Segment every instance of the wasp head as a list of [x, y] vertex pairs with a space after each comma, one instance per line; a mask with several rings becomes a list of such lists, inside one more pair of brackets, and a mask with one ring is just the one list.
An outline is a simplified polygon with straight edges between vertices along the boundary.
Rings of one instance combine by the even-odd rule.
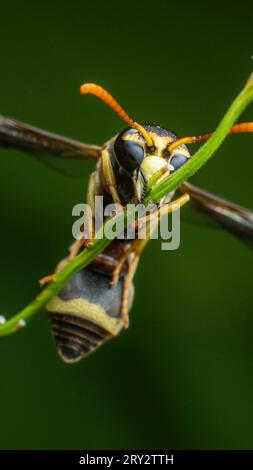
[[184, 145], [180, 145], [169, 152], [168, 147], [178, 138], [172, 132], [157, 125], [144, 125], [143, 127], [150, 137], [152, 141], [152, 146], [148, 145], [143, 135], [137, 130], [133, 128], [128, 128], [121, 132], [117, 137], [114, 144], [114, 150], [116, 159], [121, 168], [133, 179], [137, 201], [142, 202], [145, 198], [152, 185], [152, 181], [159, 183], [160, 178], [168, 176], [178, 170], [191, 157], [188, 148]]

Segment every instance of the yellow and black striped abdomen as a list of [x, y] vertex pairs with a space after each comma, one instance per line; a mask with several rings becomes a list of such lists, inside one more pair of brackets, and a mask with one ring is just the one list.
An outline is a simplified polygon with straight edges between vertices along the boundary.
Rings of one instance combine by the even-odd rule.
[[[59, 354], [64, 361], [70, 363], [78, 361], [92, 352], [112, 337], [118, 335], [123, 327], [121, 315], [122, 299], [123, 287], [125, 274], [123, 273], [115, 286], [110, 287], [111, 273], [99, 269], [95, 266], [91, 265], [74, 275], [64, 287], [57, 297], [54, 298], [47, 306], [47, 311], [51, 322], [52, 332], [55, 339]], [[132, 301], [133, 293], [133, 288], [130, 296]]]
[[110, 335], [106, 330], [96, 325], [91, 321], [84, 319], [79, 316], [69, 315], [67, 314], [51, 313], [50, 316], [52, 332], [54, 337], [60, 354], [65, 362], [75, 362], [95, 350], [99, 346], [105, 342], [105, 340], [109, 339]]

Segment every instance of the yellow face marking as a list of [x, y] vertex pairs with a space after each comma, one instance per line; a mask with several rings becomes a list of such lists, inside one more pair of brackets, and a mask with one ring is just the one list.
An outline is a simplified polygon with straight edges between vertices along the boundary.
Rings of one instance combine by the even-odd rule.
[[[174, 141], [173, 137], [169, 136], [161, 136], [159, 135], [155, 132], [150, 131], [149, 133], [153, 141], [154, 146], [156, 150], [152, 153], [147, 152], [146, 156], [150, 156], [155, 155], [161, 157], [163, 157], [164, 152], [170, 144]], [[136, 130], [136, 133], [128, 134], [126, 134], [123, 138], [123, 140], [136, 142], [143, 146], [145, 145], [144, 140], [143, 142], [143, 138]], [[175, 149], [175, 153], [177, 152], [183, 153], [186, 157], [190, 157], [189, 153], [186, 149], [181, 146], [180, 146]], [[172, 155], [175, 154], [173, 150]]]
[[154, 132], [150, 132], [150, 134], [154, 144], [155, 149], [156, 147], [155, 154], [156, 156], [163, 157], [163, 153], [166, 148], [167, 148], [169, 144], [173, 142], [173, 138], [170, 136], [161, 136]]
[[[154, 148], [150, 149], [146, 147], [146, 154], [141, 166], [142, 171], [145, 176], [146, 180], [149, 180], [154, 174], [162, 169], [162, 167], [167, 165], [167, 171], [165, 177], [167, 177], [171, 170], [169, 167], [169, 164], [172, 158], [179, 153], [183, 155], [188, 159], [191, 157], [190, 153], [186, 147], [182, 145], [177, 147], [173, 149], [170, 155], [164, 154], [170, 144], [174, 142], [174, 138], [169, 135], [165, 135], [161, 136], [158, 132], [152, 131], [148, 131], [152, 139]], [[138, 143], [144, 147], [145, 143], [142, 136], [136, 131], [135, 133], [127, 134], [123, 138], [128, 141], [133, 141]], [[138, 183], [137, 193], [140, 193], [142, 190], [142, 183]], [[152, 161], [151, 157], [153, 157], [157, 160]]]
[[[150, 135], [153, 141], [153, 143], [157, 150], [156, 151], [156, 155], [158, 155], [157, 151], [161, 153], [166, 149], [169, 144], [173, 142], [173, 138], [169, 136], [159, 136], [157, 133], [153, 132], [149, 132]], [[138, 132], [130, 134], [126, 134], [123, 139], [129, 141], [133, 141], [138, 142], [138, 143], [143, 145], [144, 143], [143, 138]]]
[[143, 142], [143, 138], [136, 130], [136, 133], [130, 134], [126, 134], [123, 139], [123, 140], [128, 141], [134, 141], [139, 143], [141, 144], [145, 143]]
[[147, 180], [148, 180], [158, 171], [167, 166], [167, 164], [166, 159], [155, 156], [146, 156], [143, 161], [141, 165], [141, 170], [146, 179]]

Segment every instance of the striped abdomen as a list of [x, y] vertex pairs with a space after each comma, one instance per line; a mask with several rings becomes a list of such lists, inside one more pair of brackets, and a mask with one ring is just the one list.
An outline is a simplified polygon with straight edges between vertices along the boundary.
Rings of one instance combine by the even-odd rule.
[[70, 362], [76, 361], [88, 354], [105, 342], [111, 335], [103, 328], [90, 321], [79, 316], [57, 313], [51, 313], [50, 318], [53, 335], [59, 349], [60, 354], [65, 361]]
[[[111, 270], [106, 271], [94, 263], [74, 275], [64, 287], [57, 297], [54, 298], [47, 306], [47, 310], [51, 323], [52, 331], [60, 356], [64, 361], [69, 363], [78, 361], [89, 354], [94, 351], [112, 337], [117, 335], [122, 330], [123, 326], [121, 315], [122, 297], [125, 274], [124, 272], [115, 286], [110, 287], [111, 274]], [[133, 287], [129, 301], [130, 305], [133, 295]]]

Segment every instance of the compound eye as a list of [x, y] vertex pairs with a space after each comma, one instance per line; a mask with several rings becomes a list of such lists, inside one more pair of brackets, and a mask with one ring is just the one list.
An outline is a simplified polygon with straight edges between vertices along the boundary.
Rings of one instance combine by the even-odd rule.
[[116, 158], [121, 167], [131, 174], [138, 168], [139, 168], [145, 156], [145, 152], [142, 146], [136, 142], [128, 140], [117, 139], [114, 147]]
[[174, 171], [178, 170], [179, 168], [187, 162], [188, 158], [183, 154], [177, 153], [171, 158], [170, 163], [174, 168]]

